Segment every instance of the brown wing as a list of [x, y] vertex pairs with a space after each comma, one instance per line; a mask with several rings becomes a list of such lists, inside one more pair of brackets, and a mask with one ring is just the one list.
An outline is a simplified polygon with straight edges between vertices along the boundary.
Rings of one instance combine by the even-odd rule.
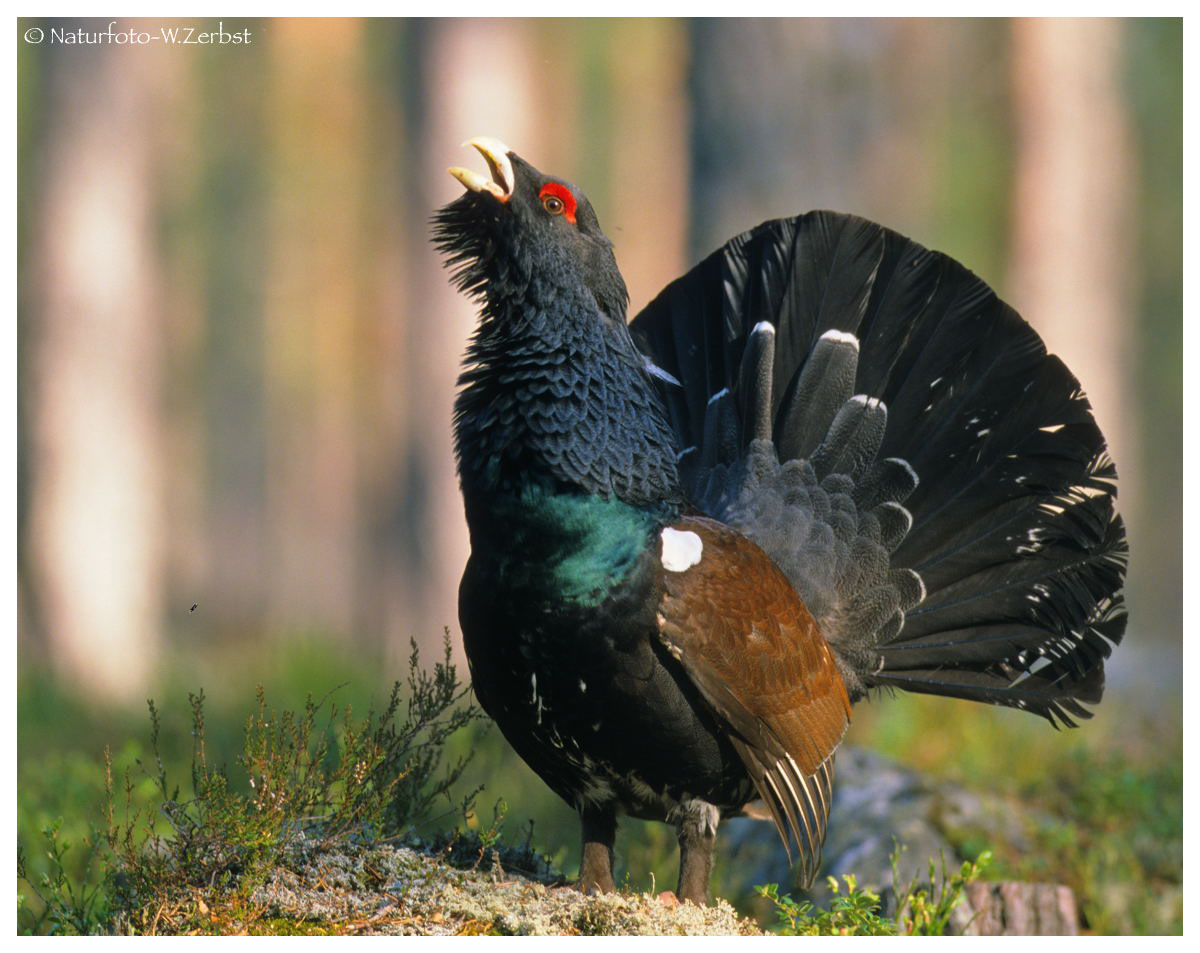
[[661, 638], [716, 713], [728, 724], [732, 741], [769, 810], [786, 847], [790, 832], [800, 849], [806, 883], [814, 877], [830, 808], [834, 753], [849, 723], [849, 700], [830, 649], [797, 593], [775, 563], [749, 539], [716, 521], [698, 517], [682, 519], [667, 531], [662, 541], [664, 596], [658, 618]]

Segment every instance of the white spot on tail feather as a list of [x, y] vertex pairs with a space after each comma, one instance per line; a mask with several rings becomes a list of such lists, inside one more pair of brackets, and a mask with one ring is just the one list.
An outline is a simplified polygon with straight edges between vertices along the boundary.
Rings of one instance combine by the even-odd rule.
[[729, 395], [729, 388], [723, 388], [723, 389], [715, 393], [709, 398], [707, 403], [710, 405]]
[[852, 345], [857, 351], [859, 347], [859, 342], [856, 336], [848, 332], [837, 330], [831, 330], [824, 333], [820, 336], [820, 340], [828, 340]]
[[879, 505], [881, 509], [885, 509], [891, 512], [898, 512], [905, 523], [904, 534], [906, 535], [911, 528], [913, 523], [913, 518], [911, 512], [900, 503], [893, 501], [886, 501]]
[[917, 473], [907, 461], [902, 458], [892, 457], [886, 458], [886, 462], [890, 462], [898, 464], [910, 475], [915, 485], [919, 485], [919, 478]]
[[699, 535], [691, 531], [682, 531], [667, 527], [661, 531], [662, 549], [661, 561], [664, 568], [671, 572], [682, 572], [702, 561], [703, 544]]
[[870, 407], [877, 407], [882, 409], [886, 412], [887, 408], [885, 403], [880, 399], [871, 397], [865, 394], [859, 394], [851, 397], [849, 403]]
[[752, 329], [751, 334], [765, 333], [770, 334], [775, 334], [775, 327], [770, 321], [759, 321]]

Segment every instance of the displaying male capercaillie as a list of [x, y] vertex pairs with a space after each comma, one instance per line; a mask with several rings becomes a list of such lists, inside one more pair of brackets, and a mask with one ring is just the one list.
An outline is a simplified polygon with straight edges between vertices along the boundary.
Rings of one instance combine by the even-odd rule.
[[592, 207], [575, 186], [544, 175], [495, 140], [476, 139], [491, 176], [451, 168], [468, 191], [434, 216], [434, 235], [460, 288], [481, 301], [480, 323], [467, 352], [455, 418], [458, 464], [472, 543], [458, 607], [476, 695], [519, 755], [582, 816], [582, 889], [613, 889], [612, 852], [618, 813], [672, 822], [680, 834], [680, 898], [705, 902], [718, 820], [761, 798], [786, 843], [795, 842], [806, 878], [815, 874], [830, 806], [834, 753], [847, 726], [851, 703], [884, 686], [1019, 707], [1068, 726], [1103, 694], [1103, 661], [1125, 630], [1121, 590], [1127, 553], [1123, 526], [1114, 509], [1115, 472], [1079, 384], [1026, 323], [975, 276], [950, 259], [863, 219], [823, 211], [766, 223], [734, 239], [666, 289], [628, 326], [626, 288]]

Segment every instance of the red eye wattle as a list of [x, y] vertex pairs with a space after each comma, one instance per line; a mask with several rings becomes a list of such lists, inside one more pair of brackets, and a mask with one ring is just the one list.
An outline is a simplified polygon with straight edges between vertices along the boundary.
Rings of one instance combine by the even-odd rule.
[[547, 212], [553, 215], [562, 215], [570, 224], [575, 224], [577, 204], [576, 199], [569, 189], [558, 183], [551, 182], [546, 184], [539, 192], [539, 198]]

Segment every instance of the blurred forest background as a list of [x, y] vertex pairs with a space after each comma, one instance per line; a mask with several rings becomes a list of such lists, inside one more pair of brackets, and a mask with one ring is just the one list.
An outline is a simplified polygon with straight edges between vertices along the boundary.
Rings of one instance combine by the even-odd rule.
[[[109, 21], [18, 21], [18, 732], [22, 825], [64, 813], [73, 761], [138, 734], [147, 696], [174, 704], [200, 686], [228, 717], [233, 742], [258, 682], [280, 703], [345, 682], [355, 704], [378, 701], [404, 672], [410, 637], [434, 655], [448, 626], [457, 644], [456, 585], [468, 551], [449, 433], [458, 362], [474, 320], [471, 305], [452, 291], [428, 239], [429, 214], [461, 191], [445, 167], [483, 165], [463, 139], [495, 135], [541, 168], [579, 183], [595, 205], [632, 291], [631, 314], [702, 255], [760, 220], [826, 207], [870, 217], [964, 262], [1028, 319], [1081, 379], [1117, 462], [1130, 541], [1129, 632], [1111, 667], [1109, 700], [1123, 724], [1150, 712], [1176, 720], [1181, 691], [1182, 169], [1182, 25], [1180, 20], [223, 20], [225, 32], [250, 31], [243, 45], [51, 43], [51, 29], [104, 33]], [[119, 20], [117, 30], [218, 29], [217, 21]], [[486, 770], [512, 759], [493, 732]], [[40, 45], [20, 38], [33, 26], [46, 32]]]

